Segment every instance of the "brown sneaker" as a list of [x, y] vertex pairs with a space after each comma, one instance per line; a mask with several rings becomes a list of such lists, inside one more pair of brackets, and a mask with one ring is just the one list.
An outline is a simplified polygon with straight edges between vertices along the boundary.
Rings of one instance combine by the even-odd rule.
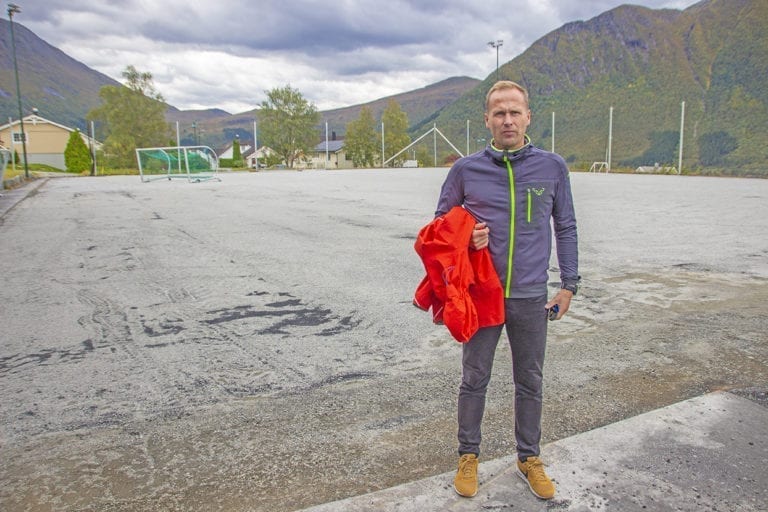
[[533, 456], [527, 458], [525, 462], [517, 461], [517, 474], [526, 481], [530, 489], [535, 496], [542, 499], [550, 499], [554, 497], [555, 493], [555, 486], [546, 474], [544, 470], [544, 466], [539, 457]]
[[457, 493], [464, 497], [472, 497], [476, 495], [478, 491], [478, 457], [474, 454], [463, 454], [460, 459], [457, 473], [454, 480], [454, 488]]

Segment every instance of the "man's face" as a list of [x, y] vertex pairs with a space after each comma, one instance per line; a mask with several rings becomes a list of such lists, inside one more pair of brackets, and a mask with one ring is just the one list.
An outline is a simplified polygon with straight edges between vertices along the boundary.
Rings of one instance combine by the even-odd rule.
[[484, 115], [485, 123], [493, 138], [495, 147], [500, 149], [515, 150], [521, 148], [524, 144], [526, 131], [531, 119], [531, 114], [522, 92], [513, 88], [494, 91], [490, 96], [487, 110]]

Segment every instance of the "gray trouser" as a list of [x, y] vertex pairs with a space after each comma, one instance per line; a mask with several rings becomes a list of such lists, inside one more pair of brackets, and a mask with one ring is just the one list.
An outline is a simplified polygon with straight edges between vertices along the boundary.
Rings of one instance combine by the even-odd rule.
[[[515, 432], [518, 457], [523, 460], [529, 456], [538, 456], [540, 452], [543, 366], [544, 361], [547, 329], [545, 304], [548, 299], [544, 296], [536, 299], [505, 299], [505, 324], [512, 355], [512, 366], [515, 389]], [[481, 328], [463, 347], [462, 360], [462, 380], [459, 391], [458, 406], [458, 431], [459, 453], [479, 453], [481, 440], [481, 426], [485, 405], [486, 391], [490, 378], [496, 349], [503, 325]]]

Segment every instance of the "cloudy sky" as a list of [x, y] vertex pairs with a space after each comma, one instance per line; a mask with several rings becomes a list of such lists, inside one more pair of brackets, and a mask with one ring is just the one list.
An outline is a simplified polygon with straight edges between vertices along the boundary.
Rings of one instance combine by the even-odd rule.
[[[266, 90], [291, 84], [321, 110], [354, 105], [423, 87], [453, 76], [467, 76], [483, 79], [496, 69], [496, 50], [488, 45], [489, 41], [503, 40], [498, 52], [501, 63], [511, 60], [544, 35], [568, 22], [588, 19], [628, 1], [616, 0], [281, 0], [222, 0], [205, 2], [197, 0], [16, 0], [22, 11], [13, 18], [47, 42], [94, 69], [122, 82], [121, 72], [129, 65], [152, 73], [156, 88], [168, 102], [180, 109], [221, 108], [233, 114], [249, 110], [265, 99]], [[637, 0], [630, 2], [652, 8], [687, 8], [696, 0]]]

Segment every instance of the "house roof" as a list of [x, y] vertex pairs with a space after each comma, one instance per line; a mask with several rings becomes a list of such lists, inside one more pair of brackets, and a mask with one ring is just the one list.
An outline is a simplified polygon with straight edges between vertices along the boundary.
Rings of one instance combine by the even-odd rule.
[[[82, 136], [88, 141], [92, 140], [97, 146], [101, 146], [101, 143], [95, 139], [92, 139], [88, 134], [83, 132], [78, 129], [77, 130], [60, 124], [35, 114], [31, 114], [23, 118], [25, 124], [30, 125], [45, 124], [49, 124], [70, 132], [79, 131]], [[17, 119], [11, 122], [0, 125], [0, 131], [10, 128], [20, 124], [19, 120]]]
[[[344, 146], [344, 140], [333, 140], [331, 141], [327, 141], [327, 150], [334, 153], [340, 151]], [[315, 152], [322, 153], [326, 152], [326, 141], [324, 141], [314, 147]]]
[[[231, 141], [226, 147], [216, 155], [220, 158], [233, 158], [233, 144]], [[243, 158], [252, 152], [252, 147], [250, 143], [241, 142], [240, 145], [241, 157]]]

